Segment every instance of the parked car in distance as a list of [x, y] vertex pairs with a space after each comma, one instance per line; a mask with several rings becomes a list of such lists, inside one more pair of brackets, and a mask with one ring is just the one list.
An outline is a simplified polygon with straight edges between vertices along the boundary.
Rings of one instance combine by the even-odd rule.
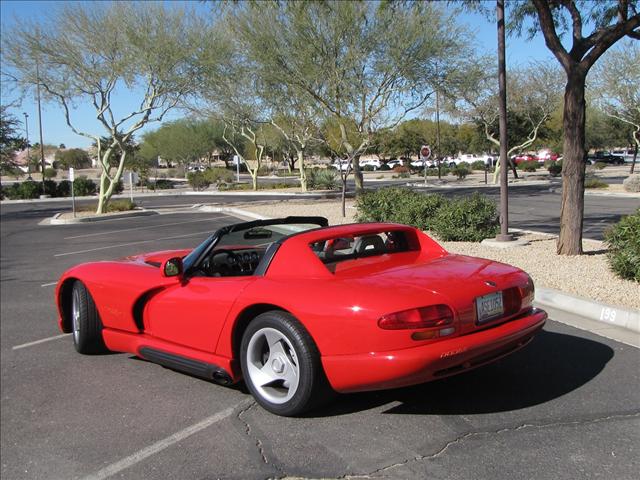
[[624, 149], [622, 150], [614, 150], [610, 153], [614, 156], [620, 158], [625, 162], [630, 163], [633, 161], [634, 154], [634, 150], [632, 149]]
[[595, 152], [587, 155], [587, 163], [592, 165], [598, 162], [610, 164], [624, 164], [624, 158], [612, 155], [609, 151], [596, 151]]
[[524, 162], [533, 161], [537, 161], [538, 159], [536, 155], [532, 153], [522, 153], [511, 157], [515, 164], [519, 164]]
[[404, 166], [403, 160], [399, 159], [393, 159], [386, 163], [392, 169], [398, 166]]
[[366, 159], [364, 160], [360, 160], [359, 164], [361, 169], [365, 169], [363, 168], [367, 166], [373, 167], [374, 171], [379, 169], [382, 165], [382, 163], [377, 159]]
[[543, 163], [548, 160], [553, 161], [558, 161], [559, 157], [560, 156], [556, 153], [548, 149], [541, 149], [543, 150], [539, 150], [536, 156], [539, 163]]
[[189, 172], [204, 172], [206, 169], [207, 168], [203, 165], [192, 165], [187, 168], [188, 173]]
[[338, 170], [343, 172], [348, 170], [351, 166], [349, 161], [345, 159], [338, 159], [335, 161], [329, 167], [334, 168]]

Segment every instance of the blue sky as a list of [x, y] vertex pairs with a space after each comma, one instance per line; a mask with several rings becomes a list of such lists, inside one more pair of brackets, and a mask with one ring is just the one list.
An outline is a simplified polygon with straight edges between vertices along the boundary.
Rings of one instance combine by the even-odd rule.
[[[57, 145], [63, 143], [68, 147], [88, 147], [91, 141], [72, 132], [66, 124], [62, 110], [54, 103], [44, 103], [42, 110], [43, 137], [44, 143]], [[61, 1], [36, 1], [0, 0], [0, 16], [3, 28], [17, 24], [23, 19], [39, 20], [52, 12]], [[556, 62], [544, 44], [543, 39], [539, 36], [530, 41], [523, 38], [507, 37], [507, 66], [522, 66], [534, 61], [545, 61]], [[465, 14], [460, 17], [460, 21], [471, 32], [475, 32], [478, 50], [488, 53], [494, 53], [497, 45], [496, 25], [478, 14]], [[30, 143], [38, 142], [37, 127], [38, 116], [35, 98], [23, 98], [21, 105], [10, 110], [15, 116], [24, 121], [23, 111], [28, 114]], [[73, 121], [83, 126], [85, 130], [103, 134], [101, 128], [95, 119], [95, 111], [87, 105], [79, 105], [72, 113]], [[138, 97], [124, 92], [116, 98], [117, 104], [124, 108]], [[15, 100], [15, 96], [3, 90], [0, 94], [3, 105]], [[174, 110], [168, 114], [165, 120], [177, 119], [183, 116], [182, 112]], [[205, 15], [208, 7], [200, 2], [181, 2], [192, 4], [195, 8], [201, 9]], [[148, 125], [143, 131], [157, 129], [158, 123]]]

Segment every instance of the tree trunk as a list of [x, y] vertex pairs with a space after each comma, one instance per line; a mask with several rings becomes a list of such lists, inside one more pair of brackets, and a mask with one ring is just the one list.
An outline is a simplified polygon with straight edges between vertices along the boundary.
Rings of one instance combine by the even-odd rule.
[[257, 191], [258, 189], [258, 168], [254, 170], [249, 169], [249, 171], [252, 181], [252, 187], [253, 191]]
[[305, 170], [304, 161], [303, 151], [300, 150], [297, 152], [298, 156], [298, 163], [300, 175], [300, 182], [301, 188], [303, 192], [307, 192], [307, 179]]
[[341, 208], [342, 218], [346, 217], [346, 196], [347, 180], [347, 176], [345, 175], [341, 175], [342, 184], [341, 199]]
[[633, 133], [634, 140], [635, 142], [634, 155], [632, 161], [630, 170], [630, 174], [634, 174], [635, 166], [638, 154], [638, 150], [640, 145], [640, 127], [638, 127]]
[[564, 255], [582, 255], [582, 239], [584, 204], [585, 162], [585, 85], [586, 73], [577, 66], [573, 66], [567, 75], [567, 84], [565, 89], [563, 119], [563, 129], [564, 133], [563, 152], [564, 156], [562, 174], [563, 183], [562, 202], [560, 218], [560, 234], [557, 244], [557, 253]]
[[360, 192], [364, 189], [363, 174], [359, 162], [359, 156], [357, 156], [352, 159], [352, 165], [354, 174], [355, 186], [356, 192]]

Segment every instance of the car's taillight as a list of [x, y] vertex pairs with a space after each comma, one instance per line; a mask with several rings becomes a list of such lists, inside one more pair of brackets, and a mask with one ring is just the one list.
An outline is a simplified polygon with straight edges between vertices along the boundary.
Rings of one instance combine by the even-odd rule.
[[429, 306], [406, 310], [398, 312], [387, 314], [379, 318], [378, 325], [380, 328], [389, 330], [410, 329], [439, 328], [453, 323], [453, 312], [447, 305], [441, 304]]
[[521, 299], [521, 308], [531, 307], [533, 303], [535, 295], [535, 289], [533, 281], [529, 276], [527, 283], [524, 287], [519, 287]]

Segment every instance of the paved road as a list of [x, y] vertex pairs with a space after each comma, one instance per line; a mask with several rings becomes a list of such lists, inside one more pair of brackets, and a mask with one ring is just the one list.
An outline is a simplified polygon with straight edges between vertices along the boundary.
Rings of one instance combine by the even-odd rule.
[[127, 354], [82, 356], [75, 353], [69, 336], [58, 337], [52, 283], [65, 268], [82, 261], [115, 258], [141, 251], [196, 245], [212, 229], [234, 220], [218, 214], [176, 213], [79, 225], [41, 227], [35, 224], [49, 211], [3, 204], [0, 253], [1, 311], [1, 477], [8, 479], [137, 478], [152, 479], [259, 479], [289, 476], [333, 478], [353, 474], [389, 479], [394, 478], [554, 479], [599, 478], [633, 479], [639, 470], [640, 425], [638, 349], [551, 321], [527, 349], [498, 363], [460, 376], [415, 387], [384, 392], [342, 396], [330, 407], [305, 418], [287, 419], [273, 416], [255, 405], [243, 387], [227, 388], [160, 367]]
[[[558, 234], [559, 230], [561, 192], [558, 187], [545, 184], [511, 187], [509, 209], [510, 227]], [[603, 240], [603, 234], [607, 227], [619, 221], [622, 216], [632, 213], [640, 206], [640, 200], [635, 198], [597, 195], [585, 195], [584, 238]], [[210, 203], [225, 205], [258, 201], [295, 199], [300, 197], [294, 194], [288, 195], [262, 195], [258, 197], [252, 194], [235, 194], [223, 195], [192, 195], [186, 194], [176, 195], [140, 196], [135, 202], [146, 208], [155, 209], [167, 209], [188, 207], [195, 204]], [[2, 209], [2, 219], [26, 216], [52, 215], [62, 210], [70, 210], [70, 200], [38, 202], [26, 204], [3, 204]], [[476, 190], [499, 202], [499, 191], [498, 187], [464, 188], [451, 188], [430, 187], [417, 189], [422, 192], [442, 194], [449, 197], [473, 194]], [[396, 181], [371, 182], [367, 185], [374, 188], [405, 183]], [[89, 201], [82, 201], [78, 204], [85, 204]], [[312, 198], [322, 197], [318, 195]]]

